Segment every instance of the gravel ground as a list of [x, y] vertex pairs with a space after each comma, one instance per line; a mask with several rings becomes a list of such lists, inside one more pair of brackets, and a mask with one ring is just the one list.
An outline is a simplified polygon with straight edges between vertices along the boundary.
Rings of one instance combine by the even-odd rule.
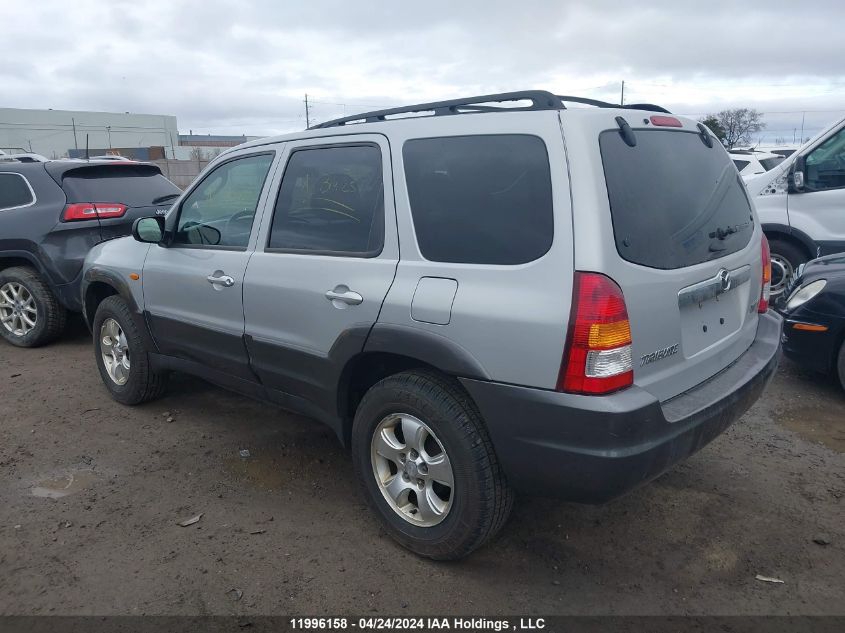
[[[651, 484], [611, 504], [594, 508], [542, 499], [519, 498], [511, 518], [498, 539], [463, 562], [443, 564], [420, 559], [395, 545], [365, 508], [352, 476], [351, 462], [330, 431], [316, 423], [224, 391], [191, 377], [175, 376], [166, 399], [131, 409], [110, 401], [96, 371], [87, 333], [77, 320], [61, 343], [42, 349], [22, 350], [0, 343], [0, 475], [0, 614], [467, 614], [845, 614], [845, 501], [845, 396], [834, 385], [785, 361], [763, 399], [722, 437]], [[757, 574], [782, 579], [782, 585], [755, 580]], [[200, 520], [187, 528], [176, 523], [201, 514]]]

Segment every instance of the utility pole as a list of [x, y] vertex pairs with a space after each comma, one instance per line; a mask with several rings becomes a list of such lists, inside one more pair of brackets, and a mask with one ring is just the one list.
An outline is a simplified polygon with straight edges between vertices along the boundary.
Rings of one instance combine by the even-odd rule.
[[806, 112], [802, 112], [802, 120], [801, 131], [800, 144], [802, 144], [803, 146], [804, 140], [804, 128], [805, 116]]
[[74, 139], [75, 148], [78, 152], [78, 147], [77, 136], [76, 131], [75, 120], [76, 119], [72, 118], [72, 122]]
[[623, 80], [621, 84], [621, 86], [620, 105], [624, 105], [624, 89], [625, 81]]
[[106, 126], [108, 137], [109, 150], [112, 146], [110, 131], [111, 133], [111, 126]]
[[306, 124], [306, 128], [310, 128], [310, 110], [307, 92], [305, 95], [305, 102]]

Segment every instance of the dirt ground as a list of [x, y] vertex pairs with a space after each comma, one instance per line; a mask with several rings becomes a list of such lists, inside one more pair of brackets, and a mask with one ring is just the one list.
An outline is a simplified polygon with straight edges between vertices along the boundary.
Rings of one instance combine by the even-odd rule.
[[[20, 350], [0, 342], [0, 614], [485, 614], [845, 614], [845, 397], [834, 385], [785, 361], [763, 399], [722, 437], [651, 484], [605, 507], [588, 507], [541, 499], [520, 498], [508, 523], [497, 540], [460, 563], [433, 563], [406, 552], [385, 535], [360, 499], [349, 458], [331, 433], [316, 423], [234, 395], [193, 378], [176, 376], [165, 400], [129, 409], [110, 400], [100, 382], [85, 327], [75, 321], [61, 343], [38, 350]], [[201, 520], [187, 528], [176, 523], [202, 513]], [[758, 574], [783, 580], [782, 584], [756, 580]]]

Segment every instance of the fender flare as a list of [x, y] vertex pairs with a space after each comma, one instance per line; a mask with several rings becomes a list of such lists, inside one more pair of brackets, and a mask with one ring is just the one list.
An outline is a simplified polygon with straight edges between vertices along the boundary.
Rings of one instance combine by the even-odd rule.
[[364, 347], [364, 353], [373, 352], [386, 352], [414, 358], [455, 377], [470, 378], [487, 381], [491, 380], [489, 374], [477, 359], [466, 349], [447, 337], [425, 330], [403, 325], [382, 323], [376, 323], [373, 327]]
[[787, 225], [776, 223], [763, 223], [762, 228], [768, 238], [769, 233], [780, 234], [798, 241], [806, 250], [809, 254], [811, 260], [819, 256], [819, 246], [811, 237], [804, 232]]

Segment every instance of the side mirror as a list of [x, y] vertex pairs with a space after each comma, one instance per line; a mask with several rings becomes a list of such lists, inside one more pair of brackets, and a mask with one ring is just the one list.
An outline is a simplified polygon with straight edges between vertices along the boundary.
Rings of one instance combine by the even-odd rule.
[[132, 228], [132, 235], [135, 240], [144, 243], [152, 243], [157, 244], [162, 242], [165, 234], [164, 217], [158, 216], [153, 217], [143, 217], [134, 221]]
[[788, 189], [788, 193], [802, 193], [805, 189], [805, 157], [801, 156], [795, 159], [795, 161], [790, 171], [787, 179]]

